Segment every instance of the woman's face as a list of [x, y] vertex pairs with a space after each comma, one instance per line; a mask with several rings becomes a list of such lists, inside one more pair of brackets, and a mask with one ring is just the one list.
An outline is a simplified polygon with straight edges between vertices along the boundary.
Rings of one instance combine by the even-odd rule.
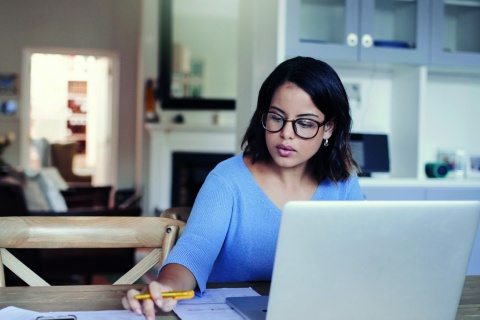
[[[278, 132], [271, 132], [265, 131], [266, 145], [273, 160], [278, 166], [286, 168], [292, 168], [300, 166], [306, 166], [308, 160], [315, 154], [322, 145], [323, 139], [327, 139], [331, 136], [333, 129], [333, 124], [329, 123], [320, 127], [316, 136], [310, 139], [305, 139], [298, 136], [295, 132], [291, 121], [285, 123], [284, 127]], [[314, 120], [318, 122], [323, 122], [325, 118], [324, 114], [320, 111], [314, 103], [309, 95], [295, 84], [290, 82], [286, 82], [275, 91], [270, 105], [269, 112], [273, 112], [288, 120], [294, 120], [300, 118]]]

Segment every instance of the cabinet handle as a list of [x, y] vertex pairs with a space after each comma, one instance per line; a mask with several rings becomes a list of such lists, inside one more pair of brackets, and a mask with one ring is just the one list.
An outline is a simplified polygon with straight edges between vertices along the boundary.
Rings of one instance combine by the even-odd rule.
[[362, 36], [362, 43], [363, 47], [368, 48], [372, 46], [373, 44], [373, 40], [371, 35], [367, 34], [366, 34]]
[[358, 42], [358, 38], [357, 34], [353, 33], [351, 33], [347, 35], [347, 42], [348, 46], [354, 47], [357, 46]]

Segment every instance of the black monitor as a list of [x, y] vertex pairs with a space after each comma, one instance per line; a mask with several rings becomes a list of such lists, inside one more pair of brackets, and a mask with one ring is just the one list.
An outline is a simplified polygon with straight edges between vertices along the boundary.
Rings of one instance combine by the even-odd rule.
[[372, 173], [379, 172], [385, 173], [390, 171], [389, 149], [388, 144], [388, 136], [385, 134], [374, 134], [352, 133], [351, 136], [351, 145], [354, 159], [362, 170], [359, 176], [365, 176], [369, 177]]

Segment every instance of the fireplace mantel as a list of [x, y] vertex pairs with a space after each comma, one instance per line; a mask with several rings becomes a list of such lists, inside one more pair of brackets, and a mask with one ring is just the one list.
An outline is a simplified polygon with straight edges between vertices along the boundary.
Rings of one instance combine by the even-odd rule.
[[234, 126], [225, 126], [213, 125], [209, 126], [199, 125], [177, 124], [146, 124], [146, 128], [150, 134], [150, 158], [148, 196], [148, 214], [153, 214], [155, 209], [162, 210], [171, 207], [172, 169], [172, 153], [181, 151], [188, 152], [215, 153], [236, 153], [236, 149], [238, 144], [236, 140], [236, 132]]
[[235, 133], [235, 128], [232, 126], [210, 125], [211, 126], [205, 125], [200, 125], [178, 124], [173, 123], [163, 124], [150, 124], [146, 124], [147, 131], [154, 132], [160, 131], [165, 133], [176, 132], [191, 132], [195, 133], [199, 132], [214, 133]]

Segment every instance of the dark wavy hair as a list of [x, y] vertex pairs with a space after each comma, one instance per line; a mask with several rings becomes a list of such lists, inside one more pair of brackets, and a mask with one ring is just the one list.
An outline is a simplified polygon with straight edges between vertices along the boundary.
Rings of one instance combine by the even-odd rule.
[[359, 170], [358, 164], [354, 161], [349, 141], [352, 122], [347, 94], [337, 73], [325, 62], [308, 57], [296, 57], [285, 61], [278, 65], [263, 83], [260, 89], [256, 109], [252, 117], [241, 144], [244, 154], [251, 156], [253, 162], [268, 162], [272, 159], [266, 146], [265, 131], [261, 123], [261, 115], [269, 110], [272, 98], [277, 88], [287, 82], [292, 82], [307, 93], [320, 111], [325, 115], [325, 120], [334, 121], [334, 130], [329, 142], [329, 146], [322, 146], [314, 156], [308, 160], [308, 164], [319, 183], [326, 179], [330, 179], [334, 182], [344, 181], [350, 177], [354, 172]]

